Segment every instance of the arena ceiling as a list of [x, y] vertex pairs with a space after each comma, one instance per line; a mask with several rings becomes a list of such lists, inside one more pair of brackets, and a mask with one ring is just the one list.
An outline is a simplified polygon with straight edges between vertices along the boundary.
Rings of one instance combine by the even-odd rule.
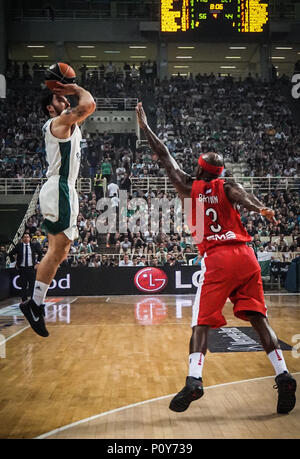
[[[58, 56], [71, 64], [77, 69], [85, 63], [91, 69], [96, 68], [100, 63], [112, 61], [116, 67], [122, 67], [124, 62], [135, 63], [139, 66], [140, 61], [155, 60], [158, 54], [158, 48], [156, 43], [69, 43], [59, 44], [38, 42], [40, 43], [23, 43], [11, 44], [9, 50], [9, 56], [12, 60], [49, 65], [57, 60]], [[169, 74], [178, 73], [184, 74], [193, 73], [229, 73], [242, 76], [250, 71], [254, 73], [259, 72], [260, 58], [259, 47], [257, 43], [238, 44], [229, 43], [169, 43], [167, 56]], [[278, 43], [272, 45], [271, 53], [273, 65], [277, 67], [279, 74], [293, 72], [295, 63], [300, 59], [300, 44], [284, 44]]]

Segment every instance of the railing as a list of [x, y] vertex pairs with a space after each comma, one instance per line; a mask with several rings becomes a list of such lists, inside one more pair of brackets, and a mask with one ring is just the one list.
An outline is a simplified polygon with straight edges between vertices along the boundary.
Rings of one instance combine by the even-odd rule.
[[[80, 253], [74, 254], [69, 254], [67, 258], [72, 260], [77, 261], [83, 258], [90, 258], [98, 257], [101, 262], [103, 261], [103, 257], [106, 257], [106, 260], [110, 260], [112, 259], [118, 263], [124, 258], [124, 254], [116, 253], [96, 253], [89, 253], [81, 254]], [[272, 260], [276, 260], [282, 262], [291, 262], [295, 258], [299, 256], [299, 252], [271, 252]], [[189, 261], [197, 257], [199, 253], [188, 253], [188, 259], [185, 258], [185, 263], [183, 264], [189, 265]], [[133, 254], [128, 253], [130, 262], [133, 257], [140, 257], [143, 256], [137, 253]], [[145, 254], [146, 263], [150, 263], [152, 255]]]
[[[124, 254], [114, 253], [107, 254], [105, 253], [89, 253], [83, 254], [77, 253], [79, 254], [70, 254], [68, 255], [68, 259], [73, 259], [71, 260], [77, 261], [83, 258], [90, 258], [99, 257], [100, 261], [102, 262], [104, 256], [108, 260], [112, 260], [112, 259], [118, 264], [124, 258]], [[134, 257], [139, 257], [143, 256], [137, 253], [135, 254], [128, 254], [129, 256], [129, 261], [132, 261], [133, 256]], [[152, 255], [144, 255], [147, 263], [150, 263]], [[197, 257], [198, 255], [197, 253], [193, 254], [189, 253], [189, 259]], [[188, 260], [185, 260], [185, 265], [189, 265]]]
[[95, 4], [92, 9], [53, 9], [49, 8], [37, 9], [22, 9], [12, 10], [11, 13], [13, 20], [18, 21], [54, 21], [77, 20], [106, 20], [104, 19], [114, 20], [127, 19], [138, 20], [159, 21], [159, 2], [149, 0], [144, 2], [140, 1], [125, 2], [111, 1], [101, 2], [99, 9], [95, 9]]
[[[234, 177], [235, 181], [240, 183], [249, 191], [266, 193], [275, 190], [283, 190], [298, 191], [300, 188], [300, 178], [282, 177]], [[165, 193], [173, 192], [176, 190], [167, 177], [145, 177], [141, 178], [131, 178], [132, 186], [132, 192], [139, 191], [161, 191]]]
[[[235, 180], [240, 183], [249, 191], [266, 193], [275, 190], [296, 191], [300, 190], [300, 178], [282, 177], [273, 177], [269, 178], [255, 177], [235, 177]], [[46, 178], [38, 179], [25, 178], [17, 179], [0, 178], [0, 195], [19, 194], [25, 195], [30, 194], [34, 194], [37, 186], [42, 186], [47, 179]], [[166, 193], [175, 192], [175, 189], [168, 177], [132, 177], [131, 179], [132, 185], [131, 192], [142, 191], [160, 191]], [[77, 192], [90, 193], [93, 188], [91, 178], [79, 178], [76, 183]]]
[[118, 111], [135, 110], [135, 108], [138, 102], [138, 98], [96, 98], [96, 110], [99, 111], [103, 111], [114, 110]]
[[[42, 186], [47, 179], [45, 178], [38, 179], [24, 178], [9, 179], [7, 178], [0, 178], [0, 195], [18, 194], [25, 195], [29, 194], [33, 194], [38, 186]], [[76, 181], [76, 187], [78, 192], [86, 193], [90, 193], [92, 189], [91, 179], [81, 178]]]

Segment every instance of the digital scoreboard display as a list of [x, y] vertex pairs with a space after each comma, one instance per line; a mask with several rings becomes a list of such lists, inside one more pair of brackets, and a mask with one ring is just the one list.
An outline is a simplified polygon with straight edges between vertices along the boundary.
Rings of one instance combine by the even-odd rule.
[[259, 0], [221, 0], [217, 1], [207, 0], [161, 0], [161, 32], [200, 32], [218, 35], [219, 34], [259, 34], [266, 32], [269, 19], [269, 13], [268, 11], [269, 1]]

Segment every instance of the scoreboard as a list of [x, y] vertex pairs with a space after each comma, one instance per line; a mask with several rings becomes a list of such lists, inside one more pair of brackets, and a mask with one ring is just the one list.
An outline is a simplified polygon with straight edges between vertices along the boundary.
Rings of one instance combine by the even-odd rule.
[[266, 32], [269, 20], [269, 1], [261, 0], [220, 0], [216, 1], [212, 0], [160, 0], [161, 6], [161, 32], [202, 32], [206, 34], [222, 34], [231, 35], [248, 33], [253, 34], [259, 34]]

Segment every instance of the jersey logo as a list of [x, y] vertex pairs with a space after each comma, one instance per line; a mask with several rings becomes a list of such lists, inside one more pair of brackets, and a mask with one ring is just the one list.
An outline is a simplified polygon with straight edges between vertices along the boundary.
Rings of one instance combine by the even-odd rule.
[[228, 231], [227, 233], [220, 235], [218, 235], [218, 234], [207, 237], [207, 240], [213, 240], [218, 241], [227, 240], [236, 239], [237, 237], [235, 233], [231, 231]]
[[212, 191], [212, 189], [208, 189], [205, 193], [206, 195], [211, 193]]

